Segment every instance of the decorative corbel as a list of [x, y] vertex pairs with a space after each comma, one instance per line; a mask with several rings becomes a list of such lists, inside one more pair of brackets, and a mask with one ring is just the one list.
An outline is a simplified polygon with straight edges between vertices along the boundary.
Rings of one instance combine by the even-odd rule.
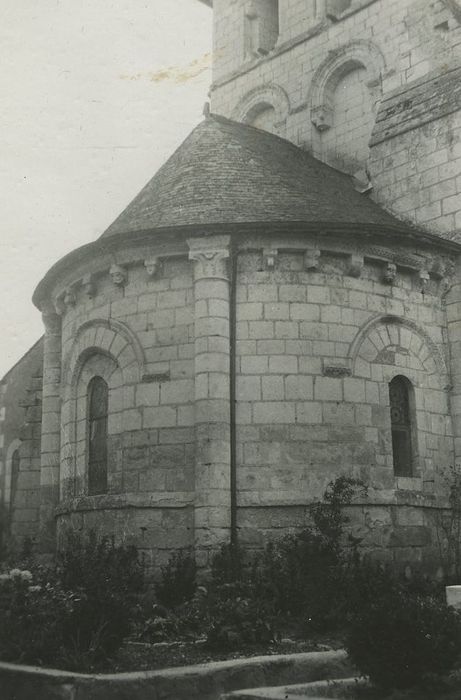
[[431, 274], [437, 279], [441, 279], [445, 276], [446, 268], [445, 264], [441, 258], [435, 258], [432, 263], [430, 270]]
[[146, 270], [148, 277], [152, 279], [156, 278], [159, 274], [161, 270], [161, 262], [160, 258], [156, 257], [152, 257], [144, 261], [144, 266]]
[[333, 110], [327, 105], [323, 104], [312, 108], [311, 111], [311, 122], [319, 132], [323, 132], [328, 130], [332, 127], [333, 123]]
[[357, 254], [352, 254], [350, 258], [348, 269], [348, 274], [352, 277], [357, 278], [361, 277], [364, 267], [364, 259], [363, 255]]
[[428, 270], [424, 268], [419, 270], [419, 276], [421, 292], [424, 295], [427, 288], [430, 280], [430, 276]]
[[276, 261], [278, 254], [278, 249], [273, 249], [265, 248], [263, 251], [263, 258], [264, 266], [266, 270], [274, 270], [275, 268]]
[[64, 296], [62, 293], [60, 296], [56, 298], [53, 305], [55, 313], [59, 316], [61, 316], [65, 313], [66, 309], [66, 305], [64, 300]]
[[320, 265], [320, 261], [321, 251], [317, 248], [310, 248], [305, 251], [304, 256], [304, 269], [307, 271], [314, 271], [319, 269]]
[[67, 308], [75, 306], [77, 301], [75, 292], [73, 288], [70, 287], [65, 291], [63, 300], [64, 304]]
[[396, 263], [388, 262], [383, 273], [382, 281], [386, 284], [393, 285], [396, 279], [397, 273], [397, 268]]
[[91, 273], [87, 273], [82, 279], [82, 284], [83, 290], [87, 297], [91, 299], [95, 296], [96, 292], [96, 284], [94, 278]]
[[117, 264], [113, 264], [109, 271], [112, 281], [115, 286], [122, 287], [126, 284], [127, 280], [127, 269]]

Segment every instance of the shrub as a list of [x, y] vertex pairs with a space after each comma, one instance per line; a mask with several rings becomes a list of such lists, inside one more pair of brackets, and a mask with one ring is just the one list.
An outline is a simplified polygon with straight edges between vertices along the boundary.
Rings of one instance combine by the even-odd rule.
[[216, 588], [208, 609], [210, 622], [207, 631], [207, 642], [215, 648], [233, 649], [246, 644], [267, 644], [275, 639], [275, 618], [271, 613], [264, 600], [255, 596], [255, 592], [250, 586], [239, 583], [226, 583]]
[[77, 600], [75, 595], [66, 591], [56, 582], [39, 583], [29, 570], [12, 569], [0, 575], [0, 658], [5, 661], [34, 664], [47, 664], [55, 665], [60, 658], [65, 638], [65, 628], [67, 621], [71, 619]]
[[[346, 648], [353, 663], [376, 684], [386, 689], [408, 687], [424, 680], [428, 675], [439, 674], [450, 670], [458, 658], [461, 639], [461, 617], [443, 601], [433, 596], [422, 596], [386, 575], [376, 578], [378, 586], [352, 618], [347, 636]], [[383, 584], [387, 581], [387, 589]]]
[[81, 659], [81, 654], [90, 653], [88, 664], [92, 660], [96, 663], [115, 653], [130, 631], [138, 594], [143, 590], [143, 569], [135, 547], [116, 546], [113, 541], [105, 538], [98, 541], [94, 533], [90, 533], [84, 541], [71, 531], [68, 536], [65, 548], [58, 554], [57, 573], [64, 589], [74, 592], [77, 596], [76, 603], [65, 628], [65, 643], [67, 648], [73, 652], [76, 660]]
[[310, 509], [311, 522], [300, 532], [286, 536], [277, 541], [268, 543], [263, 553], [253, 561], [251, 577], [258, 596], [282, 614], [304, 620], [306, 630], [325, 629], [339, 624], [343, 615], [346, 598], [345, 590], [350, 571], [357, 557], [357, 540], [346, 536], [345, 529], [348, 519], [343, 509], [350, 504], [357, 494], [365, 491], [364, 483], [345, 477], [340, 477], [328, 485], [322, 502], [316, 503]]
[[247, 569], [247, 564], [243, 550], [237, 544], [223, 544], [220, 549], [213, 557], [211, 563], [211, 582], [213, 586], [218, 586], [244, 580]]
[[173, 554], [166, 566], [161, 568], [161, 579], [155, 586], [155, 590], [157, 598], [160, 603], [168, 608], [173, 608], [187, 601], [191, 600], [194, 595], [196, 588], [196, 567], [195, 560], [190, 556], [181, 551]]

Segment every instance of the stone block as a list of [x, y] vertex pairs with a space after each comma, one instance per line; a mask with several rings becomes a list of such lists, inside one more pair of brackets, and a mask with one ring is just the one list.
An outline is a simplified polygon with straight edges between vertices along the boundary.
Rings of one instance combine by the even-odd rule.
[[316, 304], [311, 303], [307, 304], [301, 303], [290, 303], [290, 316], [291, 320], [300, 321], [320, 321], [320, 307]]
[[269, 372], [276, 374], [290, 374], [297, 373], [298, 367], [298, 361], [296, 356], [290, 355], [273, 355], [269, 357]]
[[177, 411], [175, 407], [165, 406], [161, 406], [153, 408], [147, 407], [142, 409], [143, 417], [143, 423], [142, 427], [145, 429], [152, 428], [161, 428], [175, 426], [177, 419]]
[[297, 400], [304, 401], [313, 399], [313, 377], [295, 374], [285, 377], [285, 398], [288, 400]]
[[194, 379], [178, 379], [163, 383], [160, 388], [160, 402], [162, 405], [167, 404], [184, 404], [193, 401], [194, 397]]
[[261, 400], [261, 376], [241, 376], [236, 378], [236, 397], [238, 401], [246, 401]]
[[348, 425], [355, 425], [355, 416], [354, 405], [329, 402], [323, 404], [323, 414], [325, 423]]
[[309, 285], [307, 289], [307, 298], [308, 302], [315, 304], [330, 304], [330, 292], [329, 287], [325, 286], [326, 287], [321, 286]]
[[315, 377], [314, 386], [314, 396], [317, 401], [342, 401], [343, 397], [343, 388], [341, 379], [325, 377]]
[[254, 302], [252, 303], [239, 303], [237, 307], [237, 320], [262, 320], [263, 316], [263, 306], [262, 302]]
[[290, 318], [289, 307], [289, 303], [280, 302], [278, 303], [264, 303], [264, 318], [267, 320], [287, 320]]
[[241, 358], [241, 370], [242, 374], [266, 374], [269, 369], [269, 357], [261, 355], [255, 356], [247, 356]]
[[445, 590], [446, 594], [446, 599], [447, 605], [452, 607], [461, 612], [461, 585], [453, 585], [451, 586], [446, 586]]
[[322, 404], [319, 402], [311, 401], [309, 402], [300, 402], [296, 404], [296, 423], [317, 424], [322, 424]]
[[283, 376], [277, 375], [272, 376], [262, 376], [262, 399], [265, 401], [283, 401], [284, 397], [284, 380]]
[[248, 301], [253, 302], [274, 302], [278, 301], [278, 290], [276, 285], [272, 284], [265, 284], [261, 283], [256, 285], [248, 285]]
[[297, 339], [299, 336], [299, 323], [295, 321], [275, 321], [275, 338]]
[[306, 286], [297, 284], [281, 284], [279, 288], [279, 297], [280, 301], [285, 302], [306, 302], [307, 298], [307, 290]]
[[253, 405], [253, 421], [255, 424], [262, 423], [295, 423], [295, 408], [294, 404], [288, 404], [284, 402], [271, 402], [255, 402]]
[[353, 403], [365, 402], [366, 398], [365, 387], [365, 383], [363, 379], [349, 378], [344, 378], [344, 400]]
[[274, 338], [274, 323], [271, 321], [249, 321], [248, 327], [249, 329], [249, 339], [259, 339]]

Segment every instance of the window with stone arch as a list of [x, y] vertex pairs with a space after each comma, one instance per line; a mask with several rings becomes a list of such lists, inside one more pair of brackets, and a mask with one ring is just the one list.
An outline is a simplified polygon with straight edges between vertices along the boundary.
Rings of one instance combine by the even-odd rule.
[[267, 103], [261, 103], [253, 107], [248, 113], [246, 119], [246, 123], [256, 128], [273, 133], [276, 131], [276, 112], [274, 106], [266, 102]]
[[414, 476], [414, 447], [416, 442], [415, 429], [414, 391], [411, 382], [402, 375], [396, 375], [389, 383], [390, 416], [391, 424], [393, 460], [394, 476], [410, 477]]
[[275, 46], [277, 42], [279, 34], [279, 0], [250, 0], [246, 5], [244, 15], [245, 22], [244, 29], [244, 45], [245, 57], [249, 58], [254, 57], [263, 56], [270, 52]]
[[109, 389], [105, 380], [99, 376], [94, 376], [88, 385], [87, 432], [88, 458], [88, 495], [102, 494], [107, 492], [108, 443], [108, 429]]
[[11, 475], [10, 498], [10, 509], [12, 510], [15, 504], [17, 493], [20, 468], [20, 456], [19, 449], [16, 449], [13, 453], [11, 459]]
[[369, 156], [369, 144], [381, 96], [381, 76], [385, 68], [385, 61], [379, 49], [371, 43], [358, 40], [329, 53], [313, 76], [310, 90], [311, 120], [314, 126], [312, 148], [315, 156], [341, 170], [354, 174], [364, 170]]

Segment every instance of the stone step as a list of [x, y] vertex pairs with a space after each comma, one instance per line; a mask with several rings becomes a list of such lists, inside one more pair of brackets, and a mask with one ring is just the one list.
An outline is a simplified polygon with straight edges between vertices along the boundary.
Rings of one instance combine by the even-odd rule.
[[309, 682], [300, 684], [276, 686], [247, 689], [232, 692], [221, 695], [220, 700], [320, 700], [323, 698], [340, 698], [349, 697], [351, 690], [360, 686], [368, 685], [368, 681], [363, 678], [351, 677], [353, 678], [342, 678]]

